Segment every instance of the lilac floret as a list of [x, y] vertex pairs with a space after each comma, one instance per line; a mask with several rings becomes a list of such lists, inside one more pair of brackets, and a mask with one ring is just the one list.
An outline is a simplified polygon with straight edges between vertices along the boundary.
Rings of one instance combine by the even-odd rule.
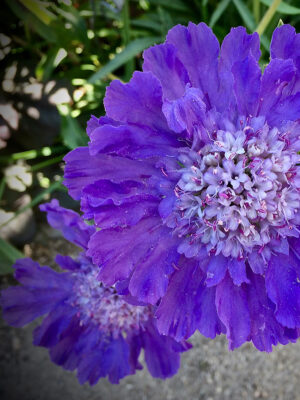
[[[117, 383], [123, 378], [142, 368], [138, 360], [142, 349], [144, 351], [147, 368], [153, 377], [165, 379], [174, 375], [178, 370], [180, 362], [180, 353], [189, 349], [191, 345], [184, 340], [179, 343], [170, 337], [161, 335], [158, 331], [154, 317], [155, 307], [141, 304], [130, 304], [128, 296], [120, 296], [114, 286], [104, 286], [98, 277], [99, 270], [83, 252], [76, 259], [66, 256], [57, 255], [56, 261], [65, 272], [57, 272], [46, 266], [41, 266], [29, 258], [18, 260], [14, 266], [16, 278], [21, 285], [9, 288], [1, 292], [1, 302], [4, 320], [12, 326], [20, 327], [43, 315], [43, 322], [33, 331], [34, 345], [46, 347], [53, 362], [68, 370], [77, 370], [79, 383], [89, 382], [93, 386], [101, 377], [107, 377], [111, 383]], [[42, 205], [41, 210], [46, 211], [49, 223], [54, 227], [61, 230], [65, 237], [85, 249], [89, 236], [94, 233], [94, 228], [85, 224], [78, 214], [73, 211], [62, 208], [56, 199], [50, 203]]]
[[300, 253], [299, 249], [300, 203], [300, 67], [299, 63], [300, 37], [290, 25], [283, 25], [274, 31], [271, 47], [271, 60], [262, 73], [259, 64], [260, 53], [258, 33], [249, 35], [243, 27], [233, 28], [220, 46], [211, 29], [202, 23], [198, 25], [191, 23], [186, 27], [178, 25], [171, 29], [164, 44], [152, 47], [144, 52], [143, 72], [135, 72], [129, 84], [113, 81], [107, 90], [105, 99], [106, 119], [93, 119], [88, 123], [89, 147], [74, 150], [66, 156], [65, 183], [71, 196], [81, 201], [81, 208], [86, 218], [92, 220], [97, 230], [89, 240], [87, 253], [99, 267], [101, 279], [139, 301], [158, 306], [156, 313], [158, 330], [179, 340], [187, 338], [197, 330], [210, 338], [225, 332], [231, 350], [250, 340], [260, 351], [271, 351], [273, 345], [295, 341], [300, 333]]

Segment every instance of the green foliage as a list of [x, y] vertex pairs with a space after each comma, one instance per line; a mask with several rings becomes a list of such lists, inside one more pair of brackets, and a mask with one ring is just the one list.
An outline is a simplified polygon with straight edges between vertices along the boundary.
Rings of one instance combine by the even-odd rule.
[[[232, 26], [245, 25], [249, 33], [256, 30], [267, 11], [273, 5], [273, 0], [124, 0], [123, 7], [118, 7], [120, 1], [106, 0], [58, 0], [54, 1], [36, 0], [6, 0], [2, 12], [2, 32], [12, 40], [10, 53], [3, 59], [7, 66], [29, 60], [34, 66], [35, 81], [46, 85], [50, 81], [61, 82], [70, 95], [56, 104], [60, 118], [60, 131], [52, 144], [42, 144], [34, 148], [7, 147], [6, 154], [0, 155], [0, 165], [4, 168], [23, 160], [34, 177], [30, 203], [25, 208], [34, 207], [55, 190], [61, 190], [61, 180], [62, 170], [59, 165], [66, 151], [86, 144], [85, 125], [91, 114], [104, 115], [103, 102], [106, 88], [112, 79], [119, 79], [125, 82], [129, 80], [134, 70], [142, 68], [142, 51], [152, 45], [163, 42], [169, 29], [179, 23], [185, 25], [190, 21], [197, 23], [203, 21], [210, 25], [221, 42]], [[284, 0], [272, 14], [263, 28], [261, 65], [267, 64], [269, 59], [269, 48], [272, 32], [280, 22], [293, 24], [299, 31], [300, 11], [299, 0]], [[0, 269], [0, 273], [8, 270], [11, 264], [21, 254], [1, 239], [0, 244], [0, 259], [5, 259], [6, 267]], [[6, 199], [7, 183], [4, 177], [0, 179], [0, 207], [10, 212], [10, 202]], [[24, 207], [14, 213], [14, 217], [24, 210]]]

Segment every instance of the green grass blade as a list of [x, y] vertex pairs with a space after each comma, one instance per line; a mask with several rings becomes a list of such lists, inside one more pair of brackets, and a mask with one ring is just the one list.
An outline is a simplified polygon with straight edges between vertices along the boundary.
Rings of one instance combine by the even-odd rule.
[[57, 17], [56, 16], [48, 10], [42, 2], [37, 0], [21, 0], [20, 3], [22, 4], [29, 10], [42, 22], [48, 26], [51, 22], [53, 20]]
[[230, 4], [231, 0], [222, 0], [217, 6], [212, 14], [209, 23], [209, 25], [212, 29], [216, 23], [222, 15], [228, 6]]
[[1, 237], [0, 239], [0, 275], [4, 275], [8, 274], [13, 273], [13, 269], [12, 266], [15, 262], [17, 259], [25, 257], [23, 253], [22, 253], [9, 243], [3, 239]]
[[115, 70], [123, 65], [132, 58], [150, 46], [161, 41], [161, 37], [148, 37], [144, 38], [140, 38], [133, 41], [127, 46], [125, 47], [123, 51], [115, 56], [115, 58], [110, 61], [88, 79], [88, 83], [93, 84], [98, 81], [104, 78]]

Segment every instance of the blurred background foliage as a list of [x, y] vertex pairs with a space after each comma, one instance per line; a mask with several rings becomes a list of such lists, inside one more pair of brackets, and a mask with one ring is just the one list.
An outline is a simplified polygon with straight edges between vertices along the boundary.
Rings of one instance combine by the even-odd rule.
[[1, 7], [0, 50], [1, 71], [0, 108], [0, 274], [8, 274], [15, 259], [22, 256], [24, 245], [32, 240], [36, 231], [36, 222], [41, 216], [35, 212], [39, 203], [54, 195], [66, 206], [77, 207], [68, 197], [62, 183], [63, 165], [62, 158], [70, 150], [87, 143], [84, 126], [92, 113], [98, 116], [104, 114], [103, 101], [106, 86], [115, 78], [127, 82], [135, 69], [142, 69], [142, 51], [152, 45], [163, 42], [169, 29], [179, 23], [185, 25], [190, 21], [197, 23], [204, 21], [212, 28], [221, 41], [233, 26], [245, 25], [249, 33], [257, 30], [262, 34], [262, 66], [270, 60], [268, 50], [273, 30], [278, 24], [290, 23], [300, 32], [300, 5], [298, 0], [186, 0], [65, 0], [49, 1], [27, 0], [6, 0]]

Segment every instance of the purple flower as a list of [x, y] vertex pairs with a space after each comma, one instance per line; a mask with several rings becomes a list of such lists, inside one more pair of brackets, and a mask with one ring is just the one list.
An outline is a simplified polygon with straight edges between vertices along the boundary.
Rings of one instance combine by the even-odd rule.
[[[114, 287], [105, 287], [97, 278], [98, 270], [82, 252], [75, 260], [68, 256], [57, 255], [56, 261], [65, 272], [59, 273], [46, 266], [42, 267], [31, 259], [19, 259], [15, 265], [15, 277], [22, 285], [2, 290], [1, 299], [4, 319], [12, 326], [20, 327], [45, 314], [44, 322], [34, 330], [34, 344], [48, 348], [52, 361], [68, 370], [77, 370], [79, 383], [88, 382], [93, 385], [102, 377], [108, 376], [111, 383], [118, 383], [120, 379], [143, 367], [138, 360], [141, 350], [144, 349], [146, 364], [153, 377], [166, 378], [175, 374], [179, 368], [180, 352], [190, 349], [191, 345], [183, 340], [180, 344], [170, 337], [159, 335], [153, 317], [154, 310], [152, 306], [130, 303], [131, 298], [118, 295]], [[96, 230], [85, 224], [75, 212], [61, 208], [56, 200], [41, 206], [42, 210], [47, 212], [48, 222], [54, 227], [61, 230], [67, 239], [85, 248], [89, 235]]]
[[285, 25], [275, 30], [271, 46], [271, 61], [262, 73], [258, 63], [260, 55], [259, 34], [248, 35], [243, 27], [233, 28], [220, 46], [211, 29], [202, 23], [195, 25], [191, 23], [186, 27], [178, 25], [171, 29], [164, 44], [155, 46], [144, 52], [143, 72], [135, 72], [129, 84], [113, 81], [107, 90], [105, 99], [106, 117], [92, 118], [88, 123], [89, 145], [75, 150], [66, 156], [65, 183], [72, 197], [80, 199], [85, 218], [93, 220], [98, 230], [90, 238], [87, 253], [100, 268], [99, 278], [109, 285], [118, 283], [126, 293], [147, 304], [158, 305], [156, 315], [158, 330], [179, 340], [187, 338], [197, 329], [206, 336], [213, 338], [218, 334], [225, 333], [231, 350], [250, 340], [261, 351], [272, 351], [272, 344], [294, 342], [300, 334], [300, 247], [299, 235], [300, 215], [300, 156], [300, 37], [291, 26]]

